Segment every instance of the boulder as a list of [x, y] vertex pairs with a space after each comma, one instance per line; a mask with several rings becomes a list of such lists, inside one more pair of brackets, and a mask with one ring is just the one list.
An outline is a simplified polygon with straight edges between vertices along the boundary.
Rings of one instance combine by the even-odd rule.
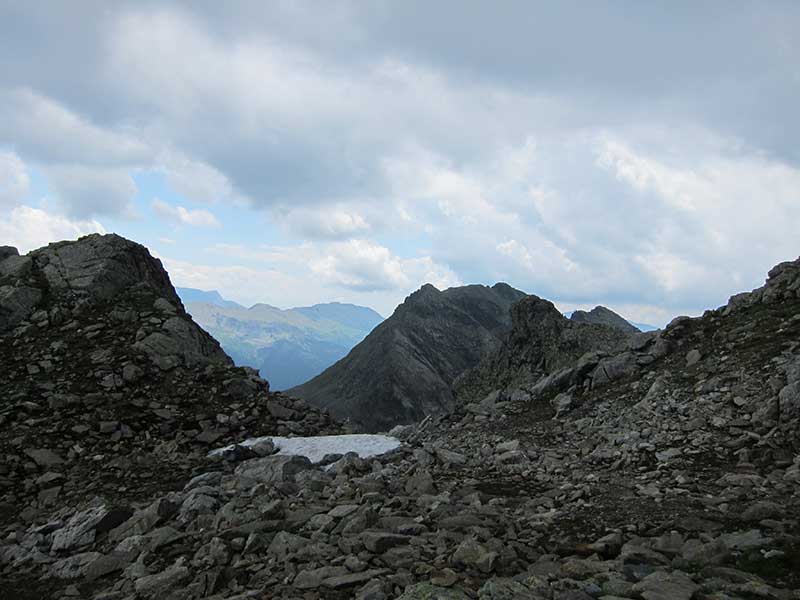
[[235, 474], [240, 485], [246, 487], [259, 483], [273, 483], [293, 481], [296, 474], [304, 470], [313, 468], [309, 459], [302, 456], [292, 456], [274, 455], [245, 461], [236, 468]]

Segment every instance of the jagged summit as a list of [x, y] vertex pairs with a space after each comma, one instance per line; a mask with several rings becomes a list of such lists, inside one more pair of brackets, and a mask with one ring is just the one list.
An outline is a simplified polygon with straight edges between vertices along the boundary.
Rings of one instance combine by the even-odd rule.
[[635, 326], [613, 311], [603, 306], [597, 306], [590, 311], [575, 310], [572, 314], [569, 319], [576, 322], [599, 324], [611, 326], [631, 334], [640, 333], [640, 329]]
[[525, 297], [524, 293], [507, 286], [496, 288], [480, 285], [456, 287], [441, 291], [427, 283], [406, 298], [392, 316], [379, 325], [344, 358], [310, 381], [287, 391], [316, 405], [329, 408], [335, 415], [348, 418], [367, 430], [387, 429], [399, 423], [408, 423], [419, 420], [428, 414], [445, 412], [452, 407], [453, 398], [450, 386], [455, 377], [498, 347], [511, 322], [509, 310], [513, 302]]
[[628, 340], [629, 335], [618, 327], [565, 318], [551, 302], [534, 295], [530, 295], [512, 306], [511, 311], [512, 326], [503, 343], [495, 352], [484, 357], [480, 364], [460, 375], [453, 385], [457, 396], [461, 401], [479, 400], [493, 390], [509, 387], [529, 387], [535, 385], [541, 378], [573, 363], [587, 353], [606, 353], [622, 347]]

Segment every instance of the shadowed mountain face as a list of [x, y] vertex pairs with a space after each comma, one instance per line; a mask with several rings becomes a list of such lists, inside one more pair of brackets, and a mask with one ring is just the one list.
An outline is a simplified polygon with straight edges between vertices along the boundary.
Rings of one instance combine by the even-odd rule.
[[184, 304], [193, 303], [203, 303], [228, 308], [244, 308], [243, 306], [235, 302], [226, 299], [216, 290], [207, 291], [193, 288], [177, 287], [176, 291], [180, 297]]
[[390, 428], [394, 425], [417, 421], [429, 414], [444, 412], [454, 405], [450, 384], [461, 372], [475, 365], [485, 356], [497, 349], [511, 325], [510, 307], [526, 294], [500, 283], [491, 287], [474, 285], [439, 291], [429, 283], [408, 297], [395, 311], [393, 315], [381, 324], [343, 359], [312, 380], [288, 391], [315, 405], [328, 408], [337, 416], [350, 418], [354, 423], [370, 431]]
[[570, 316], [570, 320], [581, 323], [588, 323], [611, 326], [616, 328], [626, 333], [632, 334], [639, 333], [639, 329], [619, 315], [606, 307], [601, 306], [597, 306], [590, 311], [575, 310]]
[[615, 319], [610, 319], [605, 315], [604, 321], [612, 320], [616, 325], [602, 324], [588, 321], [598, 315], [594, 310], [583, 319], [566, 319], [550, 301], [531, 295], [513, 306], [511, 311], [512, 327], [503, 344], [494, 352], [483, 359], [478, 365], [459, 376], [453, 386], [460, 401], [480, 400], [489, 393], [498, 389], [515, 388], [526, 389], [534, 385], [541, 379], [575, 362], [588, 353], [609, 352], [622, 346], [633, 335], [625, 328], [617, 327], [618, 320], [627, 323], [621, 317], [606, 309]]
[[274, 389], [285, 389], [309, 380], [343, 357], [373, 329], [383, 318], [371, 309], [350, 304], [332, 303], [283, 310], [266, 304], [257, 304], [248, 308], [226, 300], [216, 291], [208, 292], [179, 288], [180, 293], [194, 319], [215, 337], [237, 365], [250, 366], [259, 370], [262, 376], [268, 379]]

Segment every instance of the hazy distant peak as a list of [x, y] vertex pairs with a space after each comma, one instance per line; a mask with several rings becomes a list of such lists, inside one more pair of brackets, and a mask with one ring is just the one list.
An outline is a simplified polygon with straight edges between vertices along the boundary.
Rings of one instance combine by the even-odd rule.
[[176, 290], [183, 303], [204, 303], [227, 308], [246, 308], [236, 302], [225, 299], [217, 290], [203, 290], [194, 288], [182, 287], [177, 287]]

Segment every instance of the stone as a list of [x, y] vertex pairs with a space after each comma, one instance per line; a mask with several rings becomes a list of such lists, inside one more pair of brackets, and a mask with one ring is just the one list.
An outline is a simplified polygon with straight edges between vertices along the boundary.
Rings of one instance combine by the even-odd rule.
[[455, 466], [462, 466], [466, 464], [467, 460], [463, 454], [443, 448], [437, 448], [435, 452], [436, 456], [441, 462]]
[[512, 579], [502, 578], [493, 578], [488, 581], [482, 586], [478, 592], [478, 596], [479, 600], [541, 600], [542, 596], [533, 591], [522, 583]]
[[84, 577], [92, 564], [103, 558], [103, 555], [97, 552], [85, 552], [68, 557], [54, 562], [50, 567], [49, 571], [52, 576], [61, 579], [76, 579]]
[[750, 505], [742, 514], [742, 518], [747, 521], [760, 521], [766, 519], [781, 519], [785, 513], [785, 508], [781, 505], [774, 502], [766, 501], [759, 501]]
[[331, 517], [335, 519], [340, 519], [348, 516], [358, 510], [359, 506], [354, 504], [341, 504], [343, 505], [338, 505], [331, 509], [327, 514]]
[[494, 569], [494, 565], [497, 558], [497, 553], [489, 550], [472, 538], [467, 538], [457, 547], [451, 558], [451, 563], [454, 567], [461, 568], [475, 568], [484, 573], [489, 573]]
[[67, 522], [64, 527], [56, 531], [53, 535], [52, 550], [58, 552], [72, 549], [88, 545], [94, 542], [96, 534], [95, 528], [109, 512], [104, 505], [102, 506], [94, 507], [75, 513]]
[[351, 573], [329, 577], [323, 580], [322, 585], [327, 588], [337, 590], [349, 588], [372, 581], [390, 572], [386, 569], [371, 569], [358, 573]]
[[295, 414], [294, 410], [288, 408], [277, 402], [273, 401], [269, 401], [267, 404], [267, 409], [270, 414], [276, 419], [283, 420], [292, 420]]
[[300, 456], [286, 456], [280, 455], [260, 458], [246, 461], [238, 466], [234, 472], [241, 486], [248, 487], [258, 483], [272, 483], [293, 481], [295, 475], [301, 471], [313, 468], [308, 458]]
[[687, 367], [691, 367], [698, 363], [701, 360], [702, 356], [701, 352], [697, 349], [693, 349], [687, 353], [685, 359]]
[[700, 588], [687, 574], [680, 571], [674, 571], [670, 573], [662, 571], [657, 571], [649, 575], [633, 586], [632, 591], [641, 595], [644, 600], [690, 600]]
[[460, 590], [436, 586], [429, 583], [419, 583], [407, 587], [402, 595], [398, 597], [398, 600], [469, 600], [469, 596]]
[[25, 454], [31, 458], [38, 466], [47, 468], [60, 465], [64, 463], [64, 460], [55, 452], [49, 449], [31, 449], [25, 450]]
[[408, 544], [411, 538], [405, 535], [373, 531], [366, 531], [361, 534], [361, 538], [364, 545], [369, 551], [381, 554], [392, 548], [401, 545]]
[[134, 583], [134, 589], [139, 597], [149, 599], [161, 598], [168, 592], [183, 584], [190, 577], [190, 571], [185, 565], [183, 559], [180, 559], [172, 565], [159, 573], [138, 578]]

